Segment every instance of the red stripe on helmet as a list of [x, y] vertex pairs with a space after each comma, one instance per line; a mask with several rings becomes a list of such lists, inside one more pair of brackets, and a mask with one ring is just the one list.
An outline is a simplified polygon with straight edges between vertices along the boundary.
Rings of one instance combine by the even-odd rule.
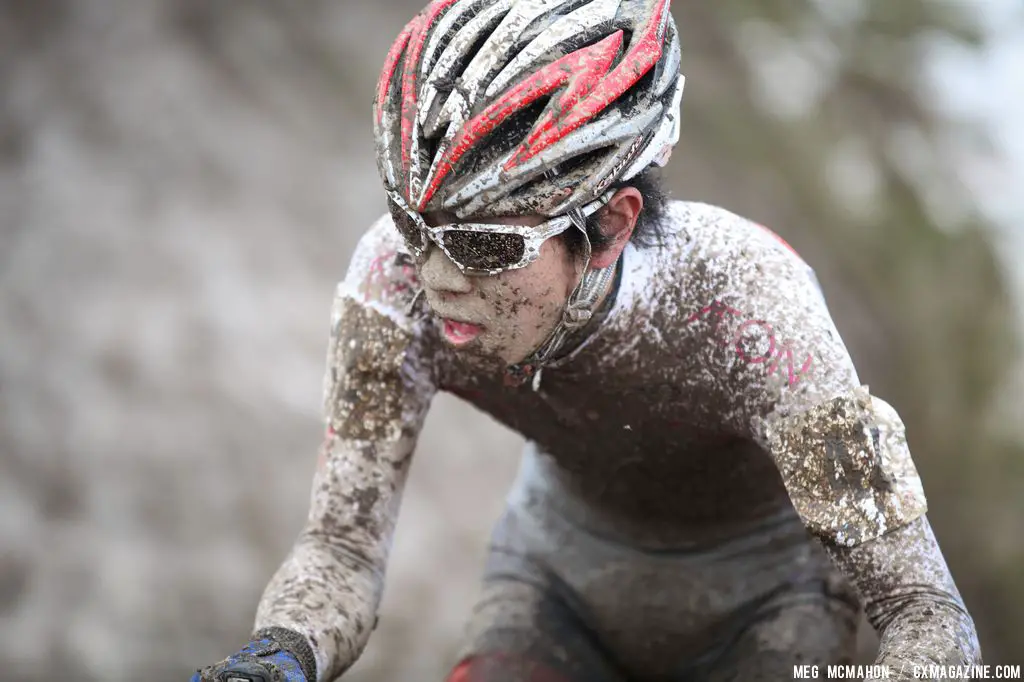
[[402, 53], [409, 39], [415, 19], [405, 26], [391, 47], [385, 59], [384, 65], [377, 84], [377, 97], [376, 101], [377, 107], [376, 113], [378, 125], [382, 118], [389, 88]]
[[587, 122], [635, 84], [657, 63], [662, 54], [669, 0], [660, 0], [653, 12], [649, 22], [638, 36], [620, 62], [585, 99], [570, 109], [563, 109], [556, 114], [547, 116], [540, 121], [525, 141], [504, 166], [505, 170], [510, 170], [532, 158]]
[[414, 20], [408, 48], [405, 59], [402, 79], [401, 138], [403, 165], [408, 168], [410, 160], [411, 141], [417, 109], [417, 92], [416, 87], [417, 69], [428, 32], [442, 12], [459, 0], [433, 0]]
[[522, 82], [505, 92], [501, 97], [464, 125], [437, 163], [429, 183], [417, 208], [422, 211], [440, 186], [443, 180], [462, 156], [510, 116], [567, 83], [568, 87], [559, 100], [557, 107], [559, 111], [564, 111], [574, 105], [597, 85], [601, 77], [607, 73], [622, 44], [624, 33], [620, 30], [596, 43], [573, 52], [544, 67]]

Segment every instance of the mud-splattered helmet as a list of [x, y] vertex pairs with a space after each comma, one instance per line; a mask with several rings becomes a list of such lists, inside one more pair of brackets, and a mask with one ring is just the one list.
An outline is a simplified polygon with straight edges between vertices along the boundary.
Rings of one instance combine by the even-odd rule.
[[630, 178], [652, 164], [664, 165], [678, 139], [679, 107], [684, 81], [679, 73], [680, 51], [677, 31], [669, 11], [670, 0], [434, 0], [405, 27], [387, 54], [373, 106], [378, 168], [386, 185], [401, 195], [415, 211], [449, 210], [460, 217], [528, 214], [559, 215], [596, 199], [614, 182]]

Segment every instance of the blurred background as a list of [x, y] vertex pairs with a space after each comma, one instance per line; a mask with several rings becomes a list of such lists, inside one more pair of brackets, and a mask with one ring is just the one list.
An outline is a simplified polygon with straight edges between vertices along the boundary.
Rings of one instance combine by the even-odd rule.
[[[389, 44], [423, 0], [273, 2], [263, 0], [0, 0], [0, 679], [17, 682], [57, 679], [185, 681], [195, 667], [218, 660], [246, 641], [259, 595], [303, 523], [320, 434], [320, 400], [331, 294], [361, 233], [384, 209], [372, 154], [370, 94]], [[682, 137], [667, 179], [675, 196], [721, 204], [778, 230], [814, 265], [864, 381], [902, 413], [929, 498], [931, 521], [978, 627], [988, 663], [1024, 663], [1024, 375], [1018, 355], [1024, 280], [1024, 8], [1018, 0], [788, 0], [674, 0], [687, 78]], [[516, 467], [520, 439], [453, 398], [440, 397], [421, 440], [394, 547], [381, 623], [350, 681], [441, 680], [452, 662], [461, 626], [476, 594], [486, 535]], [[874, 657], [875, 635], [864, 630], [864, 660]]]

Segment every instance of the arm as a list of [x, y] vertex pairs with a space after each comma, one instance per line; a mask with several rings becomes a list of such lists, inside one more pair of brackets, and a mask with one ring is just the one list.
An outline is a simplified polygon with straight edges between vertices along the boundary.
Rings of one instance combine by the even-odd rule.
[[903, 424], [894, 410], [862, 388], [789, 417], [769, 416], [763, 431], [795, 507], [835, 563], [854, 586], [870, 620], [882, 639], [876, 663], [891, 666], [897, 680], [913, 679], [913, 667], [931, 664], [966, 665], [982, 663], [975, 628], [950, 574], [925, 515], [926, 501], [905, 440]]
[[345, 281], [339, 286], [332, 313], [332, 328], [325, 381], [326, 432], [313, 485], [308, 520], [288, 558], [272, 578], [259, 605], [256, 621], [257, 634], [298, 633], [308, 644], [315, 659], [315, 680], [331, 680], [352, 665], [361, 653], [373, 629], [384, 583], [385, 565], [413, 449], [434, 391], [420, 328], [404, 314], [414, 288], [409, 270], [395, 265], [392, 237], [378, 225], [360, 243]]
[[793, 505], [803, 521], [858, 592], [869, 619], [882, 638], [877, 663], [892, 665], [899, 679], [912, 678], [912, 665], [980, 663], [980, 651], [973, 626], [925, 517], [927, 506], [920, 479], [907, 446], [904, 424], [894, 409], [862, 387], [848, 352], [838, 334], [812, 271], [800, 258], [768, 237], [763, 229], [735, 216], [730, 226], [715, 242], [707, 270], [717, 269], [719, 303], [705, 325], [725, 349], [728, 396], [735, 406], [735, 429], [757, 441], [773, 458]]

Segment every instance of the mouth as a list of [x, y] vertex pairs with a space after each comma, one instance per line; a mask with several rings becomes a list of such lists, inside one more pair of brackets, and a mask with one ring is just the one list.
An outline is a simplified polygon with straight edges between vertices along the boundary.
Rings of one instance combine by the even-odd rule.
[[482, 326], [449, 318], [443, 318], [443, 333], [446, 340], [449, 344], [455, 347], [465, 346], [480, 336], [484, 330]]
[[431, 291], [427, 290], [427, 302], [431, 309], [435, 319], [441, 323], [443, 337], [447, 344], [455, 348], [461, 348], [471, 343], [482, 335], [485, 330], [484, 326], [456, 317], [457, 312], [446, 305], [444, 300], [436, 300]]

